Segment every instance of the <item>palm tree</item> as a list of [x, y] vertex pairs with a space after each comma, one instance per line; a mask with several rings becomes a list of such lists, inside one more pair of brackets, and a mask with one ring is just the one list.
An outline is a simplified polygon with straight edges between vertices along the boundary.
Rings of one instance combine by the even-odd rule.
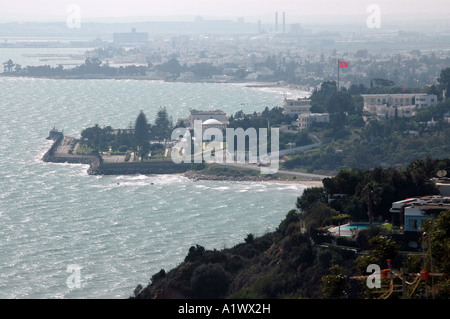
[[376, 204], [381, 198], [381, 187], [376, 182], [370, 181], [372, 182], [368, 182], [362, 189], [361, 192], [361, 196], [364, 200], [368, 208], [369, 226], [370, 227], [372, 227], [373, 217], [373, 208]]

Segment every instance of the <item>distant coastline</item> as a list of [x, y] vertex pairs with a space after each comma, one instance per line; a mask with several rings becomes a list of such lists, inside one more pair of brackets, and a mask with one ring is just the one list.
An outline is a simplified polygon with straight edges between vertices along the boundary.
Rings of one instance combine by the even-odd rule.
[[160, 79], [145, 75], [146, 76], [139, 76], [125, 75], [121, 76], [117, 75], [111, 75], [113, 76], [99, 74], [85, 75], [20, 75], [4, 73], [0, 73], [0, 77], [9, 78], [13, 77], [16, 78], [49, 79], [56, 80], [130, 80], [151, 81], [173, 83], [201, 83], [224, 84], [241, 84], [245, 87], [250, 88], [281, 88], [291, 90], [306, 92], [310, 92], [309, 88], [299, 86], [299, 85], [276, 82], [263, 82], [232, 80], [222, 80], [224, 81], [207, 79], [195, 80], [180, 80], [178, 79], [174, 80]]

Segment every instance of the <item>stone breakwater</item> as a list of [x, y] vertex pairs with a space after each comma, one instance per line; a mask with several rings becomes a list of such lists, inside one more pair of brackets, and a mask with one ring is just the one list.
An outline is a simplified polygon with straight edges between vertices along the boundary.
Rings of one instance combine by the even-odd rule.
[[97, 170], [100, 165], [101, 160], [98, 156], [88, 155], [74, 155], [69, 153], [69, 149], [70, 142], [74, 140], [74, 138], [66, 137], [60, 132], [53, 130], [51, 130], [48, 139], [52, 139], [54, 142], [48, 151], [44, 155], [42, 159], [45, 162], [59, 163], [82, 164], [90, 165], [87, 173], [92, 174]]
[[189, 164], [177, 164], [170, 161], [164, 162], [150, 162], [114, 163], [102, 164], [92, 170], [91, 175], [126, 175], [141, 174], [145, 175], [158, 174], [179, 174], [184, 173], [190, 169], [191, 165]]
[[226, 176], [222, 175], [208, 175], [193, 171], [189, 171], [184, 174], [184, 176], [195, 181], [201, 180], [220, 181], [235, 181], [242, 182], [246, 181], [255, 182], [270, 182], [291, 183], [306, 184], [310, 183], [315, 185], [316, 184], [318, 185], [322, 183], [319, 181], [312, 181], [297, 179], [291, 177], [281, 176], [261, 176], [239, 175]]

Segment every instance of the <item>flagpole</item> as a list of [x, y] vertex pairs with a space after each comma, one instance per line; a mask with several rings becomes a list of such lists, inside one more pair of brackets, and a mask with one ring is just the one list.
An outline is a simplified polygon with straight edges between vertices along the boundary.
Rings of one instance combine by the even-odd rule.
[[337, 90], [339, 93], [339, 89], [340, 75], [340, 62], [338, 58], [338, 79], [337, 86]]

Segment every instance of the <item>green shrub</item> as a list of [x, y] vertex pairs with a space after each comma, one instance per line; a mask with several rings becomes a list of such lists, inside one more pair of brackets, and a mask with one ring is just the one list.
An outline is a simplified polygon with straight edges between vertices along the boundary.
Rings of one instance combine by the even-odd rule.
[[250, 233], [249, 233], [245, 239], [245, 243], [248, 244], [253, 244], [254, 240], [254, 235]]
[[189, 250], [188, 254], [185, 258], [185, 262], [192, 262], [201, 259], [205, 254], [205, 249], [204, 247], [197, 244], [196, 246], [191, 246]]
[[250, 288], [248, 297], [252, 298], [265, 299], [275, 299], [283, 290], [283, 284], [277, 276], [273, 274], [266, 274], [268, 275], [258, 278], [256, 281]]
[[126, 145], [121, 145], [123, 146], [120, 146], [118, 150], [119, 150], [119, 152], [123, 153], [127, 152], [128, 148]]
[[224, 297], [227, 293], [230, 282], [230, 276], [226, 272], [221, 265], [217, 264], [204, 264], [197, 267], [194, 272], [191, 279], [191, 285], [193, 294], [197, 298], [202, 298], [215, 299]]
[[151, 282], [154, 283], [155, 283], [160, 280], [164, 278], [165, 278], [166, 274], [165, 270], [163, 269], [161, 269], [160, 272], [159, 272], [151, 277]]

